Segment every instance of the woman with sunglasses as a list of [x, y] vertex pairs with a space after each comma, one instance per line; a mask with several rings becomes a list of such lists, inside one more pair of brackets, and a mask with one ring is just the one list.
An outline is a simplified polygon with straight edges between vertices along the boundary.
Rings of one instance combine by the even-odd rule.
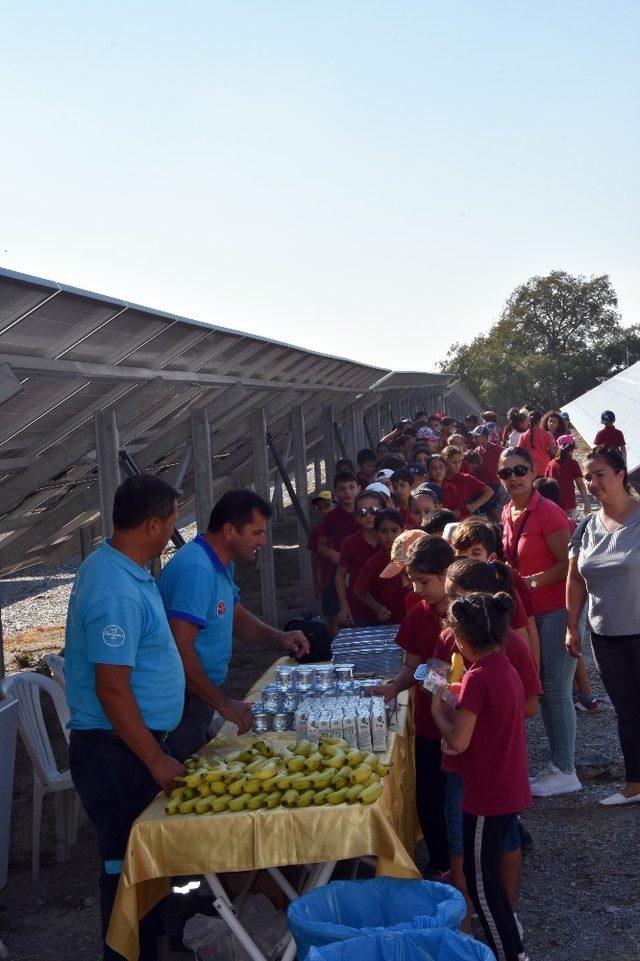
[[375, 491], [365, 490], [357, 495], [355, 502], [355, 517], [359, 530], [345, 538], [340, 549], [340, 556], [335, 576], [335, 583], [339, 604], [338, 623], [362, 625], [366, 624], [370, 614], [368, 608], [360, 602], [353, 592], [353, 587], [359, 574], [369, 559], [381, 549], [374, 527], [376, 517], [386, 506], [383, 497]]
[[571, 527], [569, 519], [558, 505], [540, 496], [533, 486], [535, 477], [532, 459], [526, 447], [506, 448], [501, 457], [498, 475], [511, 501], [504, 507], [502, 517], [504, 550], [508, 563], [523, 576], [531, 590], [534, 615], [540, 639], [540, 672], [544, 693], [541, 703], [541, 712], [550, 747], [550, 764], [532, 781], [533, 796], [545, 797], [581, 790], [575, 770], [576, 715], [572, 695], [575, 661], [565, 649], [567, 614], [565, 604], [565, 589], [568, 566], [568, 549]]
[[567, 584], [568, 626], [566, 636], [567, 651], [575, 658], [580, 658], [582, 641], [579, 624], [582, 609], [588, 597], [588, 616], [595, 659], [605, 687], [617, 714], [619, 734], [624, 761], [626, 782], [623, 788], [599, 802], [607, 807], [640, 803], [640, 592], [640, 504], [631, 492], [625, 461], [620, 450], [600, 444], [587, 455], [585, 476], [590, 492], [601, 504], [600, 510], [581, 521], [571, 540], [569, 576]]

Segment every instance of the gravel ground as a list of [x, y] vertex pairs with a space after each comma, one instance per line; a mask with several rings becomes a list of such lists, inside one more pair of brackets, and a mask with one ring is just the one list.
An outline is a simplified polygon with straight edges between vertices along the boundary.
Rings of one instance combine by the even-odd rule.
[[[585, 788], [575, 795], [537, 801], [525, 819], [534, 839], [534, 849], [525, 857], [519, 914], [525, 929], [525, 942], [532, 961], [635, 961], [640, 957], [640, 812], [636, 807], [605, 809], [596, 802], [614, 790], [621, 777], [621, 764], [614, 711], [605, 703], [597, 713], [578, 716], [578, 761]], [[13, 958], [30, 961], [100, 957], [95, 883], [96, 849], [90, 825], [83, 825], [69, 865], [55, 863], [52, 804], [45, 800], [41, 879], [35, 884], [30, 880], [31, 765], [20, 743], [17, 755], [9, 884], [0, 894], [0, 934]], [[28, 654], [35, 662], [43, 651], [60, 649], [67, 600], [75, 567], [71, 561], [53, 571], [35, 570], [2, 582], [4, 630], [10, 670], [17, 668], [16, 656]], [[295, 524], [279, 529], [276, 559], [282, 614], [295, 610], [299, 602], [296, 574]], [[236, 645], [228, 683], [230, 693], [242, 695], [275, 657], [277, 652]], [[539, 716], [529, 724], [532, 769], [547, 761], [545, 733]], [[259, 613], [259, 583], [256, 571], [241, 571], [243, 599], [249, 608]], [[585, 654], [595, 693], [603, 694], [589, 651]], [[184, 956], [165, 950], [163, 961]], [[422, 844], [415, 855], [420, 863], [425, 857]], [[57, 737], [58, 750], [65, 750], [61, 737]]]

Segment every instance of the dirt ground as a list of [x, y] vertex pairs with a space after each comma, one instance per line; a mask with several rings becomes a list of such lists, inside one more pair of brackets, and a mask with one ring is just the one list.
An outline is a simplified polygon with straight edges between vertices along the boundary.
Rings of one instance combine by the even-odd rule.
[[[578, 716], [578, 760], [585, 789], [574, 795], [537, 801], [525, 820], [534, 840], [534, 849], [525, 856], [519, 915], [525, 930], [525, 943], [532, 961], [634, 961], [640, 957], [640, 812], [637, 807], [609, 809], [597, 805], [597, 799], [611, 793], [622, 774], [614, 711], [605, 703], [597, 713]], [[0, 935], [12, 958], [21, 961], [58, 961], [65, 958], [92, 961], [101, 957], [96, 883], [97, 857], [92, 828], [83, 823], [69, 863], [56, 863], [53, 827], [53, 803], [45, 799], [40, 880], [31, 881], [31, 765], [20, 741], [17, 748], [9, 878], [7, 886], [0, 894]], [[5, 638], [10, 670], [19, 669], [18, 661], [36, 663], [43, 652], [60, 650], [63, 628], [33, 625], [30, 629], [9, 633]], [[282, 618], [298, 610], [297, 552], [290, 547], [295, 540], [295, 526], [278, 529], [276, 560]], [[229, 692], [241, 697], [278, 654], [236, 644], [228, 682]], [[530, 725], [530, 754], [533, 768], [546, 761], [543, 725], [538, 717]], [[241, 572], [242, 599], [249, 609], [259, 612], [259, 583], [256, 571]], [[587, 660], [595, 691], [603, 693], [589, 654]], [[163, 961], [192, 956], [164, 948]], [[56, 749], [64, 756], [64, 741], [59, 731], [56, 737]], [[425, 862], [422, 843], [415, 852], [418, 864]], [[585, 776], [604, 772], [597, 778]]]

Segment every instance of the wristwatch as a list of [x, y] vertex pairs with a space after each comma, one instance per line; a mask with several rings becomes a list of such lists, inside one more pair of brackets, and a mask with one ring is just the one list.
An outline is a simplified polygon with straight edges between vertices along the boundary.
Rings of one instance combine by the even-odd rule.
[[527, 579], [528, 585], [530, 589], [534, 590], [537, 588], [538, 584], [537, 580], [534, 574], [527, 577]]

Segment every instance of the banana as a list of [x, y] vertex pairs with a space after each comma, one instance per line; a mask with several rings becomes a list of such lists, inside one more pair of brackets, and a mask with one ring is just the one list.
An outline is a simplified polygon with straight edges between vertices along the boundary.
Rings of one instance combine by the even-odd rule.
[[332, 757], [340, 753], [344, 753], [344, 747], [340, 744], [327, 744], [325, 741], [324, 745], [324, 757]]
[[365, 756], [364, 752], [358, 749], [352, 749], [347, 753], [346, 758], [346, 762], [350, 767], [355, 768], [364, 761]]
[[184, 801], [179, 804], [178, 809], [180, 814], [189, 814], [194, 812], [196, 801], [195, 799], [189, 799], [191, 800]]
[[274, 751], [272, 746], [269, 742], [262, 740], [258, 740], [253, 743], [253, 749], [265, 758], [269, 758], [273, 757]]
[[245, 785], [247, 782], [244, 777], [231, 783], [227, 787], [228, 793], [235, 797], [241, 796], [245, 791]]
[[[274, 776], [263, 780], [261, 780], [261, 789], [270, 793], [274, 791], [279, 781], [287, 776], [286, 771], [277, 771]], [[288, 789], [288, 782], [287, 787]]]
[[314, 784], [314, 782], [311, 776], [305, 776], [303, 775], [291, 782], [293, 787], [297, 790], [302, 792], [310, 790]]
[[176, 797], [170, 799], [165, 805], [164, 810], [166, 815], [175, 815], [179, 813], [179, 807], [182, 802], [180, 797]]
[[367, 782], [367, 786], [371, 785], [371, 784], [380, 782], [381, 778], [379, 774], [374, 771], [369, 777]]
[[341, 790], [350, 786], [353, 781], [347, 781], [346, 777], [336, 772], [336, 774], [332, 780], [331, 786], [334, 792]]
[[349, 748], [349, 743], [344, 738], [334, 737], [323, 737], [320, 743], [327, 747], [338, 747], [344, 749]]
[[274, 748], [274, 757], [279, 757], [285, 762], [295, 755], [285, 746], [280, 746], [282, 747]]
[[306, 755], [295, 754], [292, 758], [288, 760], [286, 765], [289, 772], [297, 772], [301, 771], [305, 768], [306, 762]]
[[316, 791], [313, 801], [313, 805], [320, 806], [326, 804], [329, 796], [332, 792], [332, 789], [328, 787], [320, 791]]
[[218, 782], [222, 782], [225, 774], [227, 770], [226, 766], [221, 766], [209, 771], [204, 775], [203, 780], [208, 783]]
[[249, 801], [252, 799], [252, 795], [246, 793], [233, 798], [228, 804], [227, 809], [230, 811], [241, 811], [245, 809]]
[[215, 813], [220, 813], [226, 810], [229, 804], [234, 798], [229, 794], [225, 794], [225, 795], [213, 797], [211, 801], [211, 810]]
[[351, 784], [354, 782], [354, 770], [350, 766], [346, 765], [338, 770], [338, 775], [345, 779], [346, 783]]
[[310, 772], [319, 769], [323, 759], [322, 755], [318, 752], [313, 752], [315, 753], [311, 754], [306, 758], [305, 765], [306, 770]]
[[285, 807], [294, 807], [296, 803], [299, 796], [299, 792], [292, 789], [286, 791], [281, 800], [282, 805]]
[[357, 784], [362, 783], [368, 779], [372, 773], [372, 769], [369, 764], [362, 762], [354, 771], [354, 782]]
[[308, 790], [301, 794], [300, 794], [296, 801], [296, 807], [307, 807], [311, 805], [313, 801], [316, 793], [312, 790]]
[[449, 672], [448, 679], [448, 683], [458, 683], [462, 680], [464, 673], [464, 661], [461, 654], [458, 652], [453, 652], [451, 656], [451, 668]]
[[365, 786], [362, 784], [357, 784], [348, 789], [346, 796], [346, 800], [348, 804], [354, 804], [358, 799], [361, 793], [365, 790]]
[[363, 804], [372, 804], [379, 798], [382, 793], [383, 788], [381, 783], [377, 782], [366, 788], [358, 797], [358, 801]]
[[191, 774], [189, 774], [184, 777], [184, 782], [187, 787], [192, 788], [197, 788], [202, 782], [206, 770], [201, 769]]
[[177, 799], [183, 800], [183, 788], [174, 788], [170, 793], [170, 800]]
[[265, 792], [261, 792], [254, 795], [248, 803], [247, 808], [251, 810], [256, 810], [266, 806], [267, 800], [269, 795]]
[[231, 752], [224, 756], [224, 762], [228, 765], [238, 761], [243, 750], [235, 750]]
[[211, 790], [212, 795], [218, 796], [222, 796], [228, 793], [227, 789], [227, 785], [222, 781], [217, 781], [210, 784]]
[[255, 770], [255, 776], [260, 780], [266, 780], [274, 777], [277, 772], [277, 766], [274, 760], [264, 761], [264, 765]]
[[336, 775], [333, 769], [327, 769], [322, 771], [314, 772], [313, 781], [313, 785], [317, 791], [323, 791], [331, 785], [333, 779]]
[[200, 815], [209, 812], [211, 809], [211, 804], [208, 796], [199, 799], [195, 801], [195, 807], [194, 809], [195, 813]]
[[237, 761], [247, 764], [253, 761], [256, 755], [254, 750], [251, 748], [245, 748], [240, 754]]
[[284, 794], [280, 791], [275, 791], [267, 795], [266, 808], [271, 809], [277, 807], [280, 803]]
[[301, 740], [295, 744], [292, 750], [293, 754], [306, 758], [317, 749], [317, 745], [315, 746], [308, 740]]
[[325, 758], [325, 764], [330, 767], [338, 769], [342, 768], [347, 762], [346, 756], [342, 750], [338, 749], [334, 754]]
[[276, 780], [276, 786], [278, 790], [285, 791], [289, 789], [291, 785], [291, 776], [285, 773], [280, 775]]
[[223, 778], [224, 782], [227, 784], [233, 783], [243, 777], [245, 773], [245, 766], [237, 763], [232, 763]]
[[211, 791], [211, 786], [207, 782], [203, 782], [198, 786], [197, 791], [201, 798], [205, 798], [209, 796], [212, 792]]
[[182, 801], [186, 801], [195, 798], [196, 794], [195, 789], [191, 788], [183, 788], [181, 794], [182, 792]]
[[388, 775], [390, 768], [388, 764], [384, 764], [379, 762], [374, 769], [374, 773], [378, 774], [380, 777], [384, 777]]
[[256, 777], [254, 778], [247, 778], [244, 782], [244, 791], [249, 794], [256, 795], [263, 792], [263, 785], [261, 781]]
[[327, 800], [329, 804], [336, 805], [345, 802], [347, 792], [346, 787], [338, 790], [334, 791], [328, 795]]
[[372, 771], [376, 766], [378, 762], [378, 758], [376, 754], [372, 752], [366, 754], [362, 762], [367, 764], [371, 767]]
[[266, 759], [260, 755], [257, 755], [250, 763], [245, 766], [246, 771], [253, 774], [259, 770], [268, 763]]

